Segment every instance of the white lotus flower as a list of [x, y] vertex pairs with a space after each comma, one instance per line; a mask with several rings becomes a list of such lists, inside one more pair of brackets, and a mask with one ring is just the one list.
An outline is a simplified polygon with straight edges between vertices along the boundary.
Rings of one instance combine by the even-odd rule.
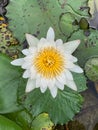
[[79, 66], [74, 64], [76, 61], [77, 63], [77, 58], [73, 56], [72, 55], [72, 54], [76, 49], [80, 43], [80, 40], [71, 41], [63, 44], [62, 40], [60, 39], [54, 41], [55, 36], [53, 28], [50, 27], [47, 33], [47, 34], [46, 38], [42, 38], [39, 40], [35, 37], [29, 34], [26, 34], [26, 38], [29, 45], [29, 49], [25, 49], [21, 52], [26, 56], [24, 58], [20, 58], [15, 60], [11, 62], [12, 65], [21, 66], [25, 71], [23, 74], [23, 78], [28, 78], [28, 80], [26, 88], [26, 92], [29, 92], [36, 88], [40, 88], [41, 92], [43, 93], [45, 92], [47, 88], [49, 88], [51, 95], [55, 98], [57, 94], [57, 90], [59, 89], [63, 90], [65, 85], [74, 90], [77, 90], [77, 88], [72, 75], [71, 72], [82, 73], [83, 71]]

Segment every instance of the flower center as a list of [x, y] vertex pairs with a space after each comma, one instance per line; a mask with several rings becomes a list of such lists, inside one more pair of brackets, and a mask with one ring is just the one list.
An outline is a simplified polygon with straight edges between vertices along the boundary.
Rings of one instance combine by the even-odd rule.
[[53, 78], [59, 75], [60, 75], [60, 74], [64, 69], [64, 59], [62, 55], [61, 55], [59, 51], [52, 47], [48, 47], [46, 48], [45, 48], [39, 52], [38, 53], [34, 60], [34, 65], [38, 73], [42, 75], [44, 77], [50, 79], [48, 78]]

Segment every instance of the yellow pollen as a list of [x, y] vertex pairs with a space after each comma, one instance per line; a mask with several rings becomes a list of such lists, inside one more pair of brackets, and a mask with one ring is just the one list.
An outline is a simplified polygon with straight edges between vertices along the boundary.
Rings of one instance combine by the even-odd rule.
[[49, 47], [45, 48], [39, 52], [38, 53], [34, 60], [34, 63], [33, 63], [35, 67], [35, 68], [39, 74], [46, 78], [51, 79], [49, 78], [53, 78], [61, 74], [61, 73], [64, 69], [64, 59], [62, 55], [61, 55], [59, 51], [52, 47]]

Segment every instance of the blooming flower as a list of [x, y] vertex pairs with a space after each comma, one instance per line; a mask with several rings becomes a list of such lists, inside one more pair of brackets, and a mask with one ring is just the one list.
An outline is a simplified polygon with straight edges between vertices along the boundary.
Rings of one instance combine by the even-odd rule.
[[42, 38], [39, 40], [35, 37], [29, 34], [26, 34], [26, 38], [30, 48], [22, 50], [22, 52], [25, 56], [24, 58], [20, 58], [15, 60], [10, 63], [13, 65], [20, 66], [25, 70], [23, 74], [23, 78], [28, 78], [28, 80], [26, 88], [26, 92], [29, 92], [36, 88], [40, 88], [41, 92], [44, 93], [48, 87], [49, 90], [53, 98], [55, 98], [57, 94], [57, 90], [59, 89], [63, 90], [65, 85], [74, 90], [77, 90], [77, 88], [72, 75], [71, 72], [81, 73], [84, 71], [77, 65], [73, 63], [77, 62], [77, 58], [72, 55], [72, 54], [76, 49], [80, 43], [80, 40], [71, 41], [66, 43], [62, 43], [64, 42], [60, 39], [56, 40], [56, 41], [54, 40], [55, 36], [53, 28], [50, 27], [47, 33], [46, 38]]

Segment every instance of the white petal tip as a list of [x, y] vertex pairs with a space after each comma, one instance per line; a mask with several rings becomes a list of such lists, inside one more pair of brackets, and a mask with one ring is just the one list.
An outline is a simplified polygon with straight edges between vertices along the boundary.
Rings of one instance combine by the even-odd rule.
[[25, 34], [26, 38], [32, 35], [27, 33]]
[[76, 41], [80, 44], [81, 41], [79, 39], [77, 40]]
[[22, 49], [22, 53], [25, 55], [29, 55], [29, 50], [28, 49], [24, 49], [23, 51]]
[[16, 60], [14, 60], [10, 63], [13, 65], [16, 65]]
[[73, 88], [74, 91], [77, 91], [77, 88]]
[[35, 47], [39, 41], [36, 37], [31, 34], [26, 33], [25, 36], [26, 34], [26, 39], [29, 45], [30, 46], [31, 46]]
[[19, 59], [14, 60], [10, 63], [13, 65], [17, 66], [21, 66], [23, 63], [23, 59], [21, 58]]
[[47, 88], [40, 88], [41, 92], [41, 93], [45, 93], [45, 92]]
[[11, 64], [14, 65], [14, 62], [12, 60]]
[[49, 27], [48, 31], [51, 30], [49, 31], [54, 31], [52, 27]]
[[26, 33], [25, 36], [26, 36], [26, 40], [29, 41], [31, 40], [33, 36], [30, 34]]
[[32, 91], [32, 89], [30, 89], [26, 88], [25, 92], [28, 93]]
[[48, 31], [49, 33], [53, 35], [53, 39], [54, 37], [54, 30], [51, 26]]
[[22, 78], [23, 77], [24, 78], [28, 78], [31, 77], [27, 74], [23, 74]]
[[69, 54], [71, 54], [76, 50], [80, 43], [80, 40], [73, 40], [75, 41], [70, 41], [66, 43], [64, 43], [64, 47], [66, 52]]
[[78, 66], [78, 70], [77, 73], [83, 73], [84, 72], [82, 68]]
[[81, 41], [78, 39], [79, 40], [74, 40], [73, 42], [76, 47], [76, 49], [79, 45]]
[[75, 84], [72, 89], [75, 91], [77, 91], [77, 86]]
[[73, 87], [71, 86], [72, 87], [68, 86], [68, 87], [75, 91], [77, 91], [77, 88], [75, 84]]
[[82, 68], [80, 71], [80, 73], [83, 73], [84, 72]]
[[50, 92], [53, 98], [56, 98], [57, 94], [57, 88], [53, 88], [53, 90], [50, 90]]
[[25, 92], [28, 93], [34, 90], [35, 88], [36, 87], [29, 85], [31, 86], [26, 87]]
[[51, 40], [55, 41], [54, 40], [55, 36], [54, 29], [51, 27], [50, 27], [47, 32], [47, 34], [46, 39], [50, 41]]
[[74, 81], [72, 80], [68, 80], [66, 85], [70, 88], [75, 91], [77, 91], [77, 87]]
[[52, 97], [55, 98], [56, 98], [57, 95], [53, 95], [52, 93]]
[[27, 85], [25, 91], [27, 93], [35, 89], [35, 80], [29, 79], [28, 80]]

